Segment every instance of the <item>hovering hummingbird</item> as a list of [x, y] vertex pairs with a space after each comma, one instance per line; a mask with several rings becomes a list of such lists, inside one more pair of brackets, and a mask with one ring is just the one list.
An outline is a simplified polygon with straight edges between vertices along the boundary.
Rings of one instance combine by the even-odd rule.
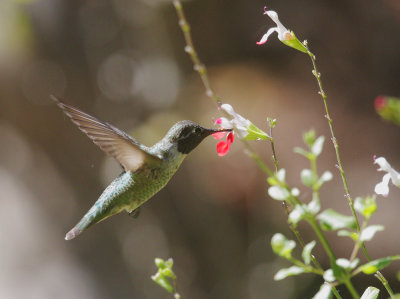
[[113, 157], [120, 163], [124, 170], [103, 192], [96, 202], [76, 225], [66, 234], [65, 239], [70, 241], [91, 226], [113, 215], [125, 210], [132, 216], [137, 216], [140, 210], [140, 206], [163, 188], [175, 173], [187, 155], [200, 144], [204, 138], [214, 133], [224, 131], [232, 131], [228, 129], [222, 129], [218, 130], [205, 128], [192, 121], [186, 120], [180, 121], [173, 125], [163, 139], [151, 147], [146, 147], [124, 132], [106, 122], [100, 120], [74, 107], [64, 103], [54, 96], [50, 96], [78, 128], [83, 132], [97, 145], [105, 152]]

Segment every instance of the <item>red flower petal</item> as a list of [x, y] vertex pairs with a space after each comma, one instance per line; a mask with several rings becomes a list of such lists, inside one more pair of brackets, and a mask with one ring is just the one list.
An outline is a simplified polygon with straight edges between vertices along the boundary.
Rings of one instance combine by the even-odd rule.
[[233, 132], [230, 132], [227, 137], [227, 141], [229, 144], [234, 142], [234, 136]]
[[218, 118], [215, 122], [215, 124], [221, 124], [222, 123], [222, 119], [220, 118]]
[[225, 156], [228, 152], [230, 148], [230, 142], [221, 141], [217, 144], [216, 148], [217, 150], [217, 154], [220, 156]]
[[223, 131], [221, 132], [217, 132], [212, 134], [213, 137], [217, 140], [219, 140], [225, 137], [226, 133], [227, 132]]

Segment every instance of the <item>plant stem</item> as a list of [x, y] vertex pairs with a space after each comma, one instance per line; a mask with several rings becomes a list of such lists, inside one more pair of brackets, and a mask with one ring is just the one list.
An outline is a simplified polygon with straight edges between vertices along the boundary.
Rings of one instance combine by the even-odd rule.
[[336, 257], [325, 236], [318, 225], [314, 217], [310, 218], [307, 218], [307, 220], [313, 228], [322, 244], [324, 248], [330, 259], [332, 265], [335, 265]]
[[[337, 166], [341, 175], [345, 192], [345, 196], [347, 199], [353, 216], [355, 220], [358, 232], [360, 232], [360, 226], [359, 222], [354, 206], [354, 202], [350, 195], [350, 193], [345, 174], [342, 164], [339, 151], [339, 146], [336, 138], [334, 133], [333, 124], [332, 118], [330, 116], [327, 103], [327, 98], [326, 94], [323, 89], [322, 85], [321, 76], [317, 69], [315, 55], [308, 49], [307, 45], [305, 45], [308, 51], [307, 53], [312, 61], [313, 68], [312, 72], [316, 79], [318, 83], [319, 89], [319, 93], [321, 96], [324, 104], [326, 115], [328, 122], [331, 134], [331, 138], [333, 143], [336, 155], [337, 161]], [[390, 287], [388, 282], [384, 276], [377, 270], [376, 276], [381, 282], [385, 287], [391, 297], [394, 298], [393, 292]], [[368, 261], [372, 261], [369, 255], [364, 242], [362, 242], [361, 245], [362, 250]]]
[[214, 100], [218, 107], [220, 107], [221, 103], [219, 99], [212, 90], [210, 82], [207, 74], [207, 70], [205, 66], [201, 62], [195, 49], [192, 39], [190, 26], [186, 19], [182, 6], [181, 0], [174, 0], [173, 3], [174, 6], [178, 15], [179, 23], [183, 33], [186, 44], [184, 51], [188, 53], [192, 61], [194, 66], [194, 70], [198, 72], [205, 87], [207, 96]]
[[351, 279], [348, 279], [344, 281], [345, 286], [346, 286], [353, 298], [357, 299], [361, 298], [360, 297], [358, 293], [355, 289], [350, 280]]

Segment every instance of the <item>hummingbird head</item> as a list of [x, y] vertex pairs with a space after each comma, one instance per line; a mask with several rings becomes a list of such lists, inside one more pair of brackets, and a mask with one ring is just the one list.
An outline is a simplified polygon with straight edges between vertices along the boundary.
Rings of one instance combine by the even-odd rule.
[[187, 120], [183, 120], [175, 124], [170, 130], [170, 134], [168, 134], [173, 142], [177, 144], [177, 148], [180, 153], [185, 154], [189, 153], [201, 143], [203, 139], [212, 134], [217, 132], [224, 131], [231, 131], [231, 129], [224, 129], [222, 130], [205, 128], [196, 123], [192, 121]]

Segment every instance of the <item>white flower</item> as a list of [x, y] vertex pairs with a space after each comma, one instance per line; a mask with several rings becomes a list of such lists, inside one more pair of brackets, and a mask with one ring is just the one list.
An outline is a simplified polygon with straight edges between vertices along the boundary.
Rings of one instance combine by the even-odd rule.
[[247, 129], [251, 124], [251, 122], [235, 112], [232, 106], [228, 104], [221, 104], [221, 109], [225, 111], [228, 114], [232, 116], [232, 119], [230, 120], [224, 117], [219, 118], [217, 123], [221, 125], [221, 127], [227, 129], [231, 129], [236, 128], [237, 132], [241, 138], [245, 138], [249, 133]]
[[381, 182], [376, 185], [375, 188], [375, 193], [379, 195], [387, 196], [389, 192], [389, 186], [388, 186], [390, 179], [394, 185], [398, 187], [400, 187], [400, 174], [394, 169], [391, 166], [384, 157], [380, 157], [375, 159], [374, 163], [379, 165], [379, 167], [378, 171], [382, 171], [387, 172], [383, 177]]
[[277, 32], [279, 40], [283, 42], [286, 41], [294, 39], [294, 37], [292, 33], [279, 21], [278, 15], [275, 11], [269, 10], [270, 11], [265, 11], [264, 14], [266, 14], [276, 23], [277, 27], [270, 28], [257, 44], [260, 45], [266, 43], [269, 37], [273, 32]]

